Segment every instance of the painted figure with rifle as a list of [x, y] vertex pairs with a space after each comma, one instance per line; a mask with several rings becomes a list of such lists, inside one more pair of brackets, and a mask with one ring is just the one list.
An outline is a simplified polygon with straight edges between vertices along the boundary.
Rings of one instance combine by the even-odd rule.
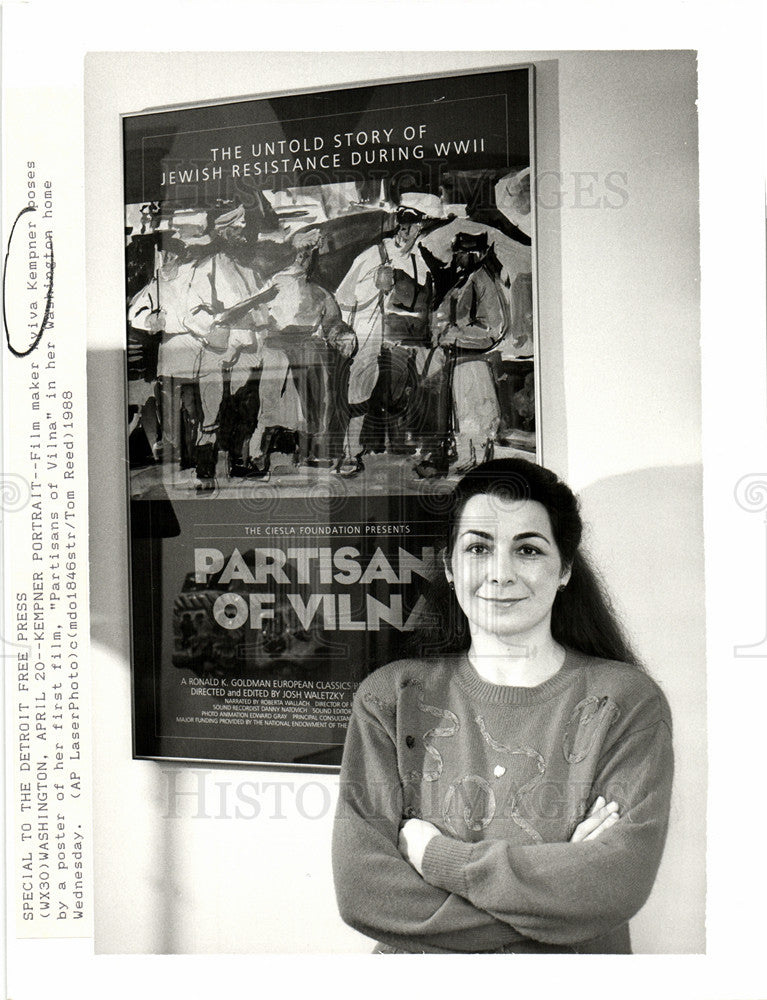
[[433, 302], [431, 274], [421, 251], [420, 238], [425, 230], [443, 218], [443, 205], [436, 195], [418, 192], [402, 194], [396, 216], [396, 230], [358, 256], [337, 289], [336, 297], [345, 321], [355, 332], [358, 347], [349, 367], [347, 398], [348, 407], [344, 440], [344, 453], [337, 470], [341, 475], [354, 476], [364, 470], [362, 455], [365, 450], [386, 450], [393, 454], [415, 453], [413, 406], [417, 403], [420, 379], [429, 350], [431, 313]]

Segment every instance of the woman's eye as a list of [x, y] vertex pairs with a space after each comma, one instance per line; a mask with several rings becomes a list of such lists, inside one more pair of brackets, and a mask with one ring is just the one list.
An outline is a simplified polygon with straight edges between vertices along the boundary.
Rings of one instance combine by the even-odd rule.
[[525, 545], [520, 547], [519, 551], [521, 555], [526, 556], [533, 556], [542, 555], [541, 550], [534, 546], [530, 545]]
[[486, 553], [488, 551], [488, 547], [482, 543], [473, 543], [468, 546], [466, 551], [471, 554], [477, 555]]

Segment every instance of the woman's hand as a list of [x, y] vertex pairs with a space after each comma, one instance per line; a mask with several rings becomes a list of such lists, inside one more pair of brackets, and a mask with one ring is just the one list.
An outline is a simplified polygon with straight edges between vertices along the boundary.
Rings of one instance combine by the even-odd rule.
[[618, 804], [614, 801], [606, 804], [603, 797], [599, 796], [593, 804], [584, 820], [579, 823], [570, 839], [571, 843], [595, 839], [617, 822], [620, 817]]
[[439, 829], [431, 823], [417, 818], [405, 820], [400, 828], [398, 840], [398, 849], [403, 856], [416, 870], [419, 874], [423, 875], [422, 867], [424, 854], [429, 841], [440, 834]]
[[[422, 875], [423, 857], [429, 841], [434, 837], [440, 835], [439, 829], [429, 822], [416, 818], [406, 820], [401, 826], [398, 839], [398, 849], [405, 859]], [[576, 828], [570, 839], [571, 843], [595, 839], [617, 822], [620, 817], [618, 804], [614, 801], [606, 804], [603, 796], [598, 796], [584, 819]]]

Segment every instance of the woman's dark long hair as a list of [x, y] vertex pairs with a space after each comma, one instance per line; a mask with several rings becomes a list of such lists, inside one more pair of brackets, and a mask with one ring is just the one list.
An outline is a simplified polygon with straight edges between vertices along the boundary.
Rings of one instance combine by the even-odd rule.
[[[450, 559], [461, 515], [466, 503], [474, 496], [486, 493], [505, 501], [536, 501], [544, 506], [549, 516], [555, 541], [564, 567], [570, 567], [571, 574], [567, 586], [557, 593], [552, 610], [551, 626], [553, 638], [562, 645], [590, 656], [642, 666], [631, 646], [601, 581], [580, 549], [583, 527], [578, 500], [568, 486], [549, 470], [523, 459], [495, 459], [477, 466], [460, 480], [452, 493], [446, 521], [446, 558]], [[415, 640], [420, 654], [467, 650], [471, 644], [468, 622], [443, 574], [439, 573], [429, 596], [429, 622]]]

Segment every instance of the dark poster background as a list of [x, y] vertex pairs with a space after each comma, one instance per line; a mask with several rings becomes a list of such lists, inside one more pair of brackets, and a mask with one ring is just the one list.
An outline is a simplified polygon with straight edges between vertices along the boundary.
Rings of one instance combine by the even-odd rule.
[[[421, 480], [411, 472], [415, 458], [371, 446], [364, 474], [344, 481], [329, 467], [306, 469], [291, 456], [291, 434], [278, 435], [268, 481], [235, 480], [226, 474], [233, 460], [222, 443], [212, 487], [202, 494], [190, 487], [183, 457], [161, 455], [150, 432], [163, 391], [156, 363], [161, 336], [130, 321], [130, 304], [157, 280], [159, 250], [182, 216], [207, 219], [235, 204], [243, 206], [263, 238], [288, 246], [297, 234], [318, 227], [324, 237], [313, 280], [332, 296], [358, 255], [394, 229], [394, 210], [403, 192], [427, 192], [441, 197], [446, 216], [422, 242], [445, 264], [457, 233], [488, 233], [518, 299], [520, 286], [530, 301], [521, 305], [507, 292], [515, 326], [484, 356], [500, 404], [501, 422], [494, 452], [535, 456], [531, 266], [532, 226], [518, 220], [508, 206], [525, 200], [504, 195], [530, 168], [529, 71], [516, 69], [142, 114], [124, 119], [131, 547], [133, 609], [134, 753], [140, 756], [337, 767], [354, 690], [368, 672], [406, 653], [417, 620], [422, 620], [429, 576], [439, 571], [440, 526], [455, 468], [438, 481]], [[256, 367], [237, 397], [243, 413], [260, 393]], [[193, 385], [195, 371], [181, 373]]]
[[[266, 188], [311, 186], [320, 183], [389, 179], [416, 190], [435, 190], [450, 171], [502, 170], [530, 165], [528, 69], [467, 75], [215, 105], [129, 117], [124, 120], [125, 204], [172, 199], [190, 206], [237, 197], [248, 207], [246, 195]], [[423, 147], [424, 156], [396, 169], [377, 157], [369, 164], [364, 154], [400, 146]], [[339, 158], [325, 166], [284, 170], [282, 161], [334, 154]], [[266, 161], [268, 173], [245, 175], [245, 165]], [[295, 144], [267, 153], [268, 144], [281, 142]], [[212, 175], [215, 167], [222, 167], [220, 176]], [[207, 167], [208, 179], [200, 176]]]
[[[287, 500], [265, 517], [252, 517], [239, 501], [183, 501], [173, 504], [179, 527], [174, 537], [160, 537], [168, 525], [169, 510], [160, 500], [132, 502], [136, 751], [139, 755], [337, 765], [355, 688], [371, 670], [403, 654], [415, 616], [424, 624], [423, 597], [439, 564], [434, 524], [446, 494], [420, 497], [379, 498], [360, 503], [359, 498], [342, 498], [322, 515], [301, 500]], [[195, 558], [212, 572], [195, 577]], [[235, 557], [235, 579], [221, 580]]]

